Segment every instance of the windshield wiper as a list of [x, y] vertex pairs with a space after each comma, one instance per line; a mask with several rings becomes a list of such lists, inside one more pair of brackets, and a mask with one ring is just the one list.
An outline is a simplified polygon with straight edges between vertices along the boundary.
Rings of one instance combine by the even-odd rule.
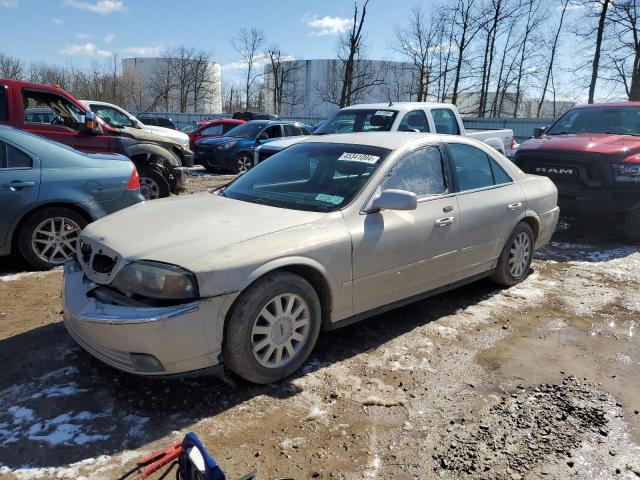
[[606, 133], [604, 134], [621, 135], [640, 136], [640, 133], [622, 132], [616, 132], [608, 131], [603, 133]]
[[565, 135], [570, 134], [573, 132], [560, 131], [562, 132], [551, 133], [549, 132], [545, 134], [549, 135]]

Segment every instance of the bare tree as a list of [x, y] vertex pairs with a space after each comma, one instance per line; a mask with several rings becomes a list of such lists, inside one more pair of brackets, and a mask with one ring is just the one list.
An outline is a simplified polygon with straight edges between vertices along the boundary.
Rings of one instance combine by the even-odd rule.
[[429, 93], [429, 87], [433, 64], [432, 57], [436, 52], [438, 46], [435, 42], [438, 34], [438, 25], [428, 21], [421, 7], [415, 7], [410, 11], [409, 25], [405, 27], [396, 27], [393, 49], [404, 57], [412, 66], [412, 74], [414, 78], [415, 90], [413, 94], [418, 102], [426, 101]]
[[249, 110], [251, 103], [251, 92], [257, 79], [263, 74], [257, 70], [257, 62], [262, 59], [262, 54], [261, 49], [265, 41], [265, 37], [263, 32], [254, 28], [249, 30], [242, 28], [239, 32], [232, 40], [232, 46], [241, 57], [245, 66], [245, 108]]
[[592, 66], [591, 82], [589, 86], [588, 103], [593, 103], [594, 101], [595, 90], [598, 76], [598, 72], [600, 64], [600, 58], [605, 26], [610, 0], [600, 0], [596, 2], [600, 7], [600, 11], [597, 30], [595, 48]]
[[553, 35], [553, 39], [550, 48], [549, 57], [549, 61], [542, 91], [536, 114], [536, 117], [540, 117], [541, 112], [545, 99], [550, 80], [553, 74], [554, 64], [557, 52], [558, 43], [562, 32], [564, 19], [571, 0], [561, 0], [560, 9], [560, 17], [557, 26]]
[[339, 46], [339, 52], [338, 56], [343, 64], [343, 75], [339, 106], [341, 108], [351, 105], [354, 99], [355, 94], [356, 68], [356, 62], [360, 56], [363, 45], [363, 28], [366, 15], [366, 10], [369, 0], [365, 0], [359, 18], [358, 17], [358, 4], [354, 2], [354, 13], [351, 28], [348, 32], [342, 35]]
[[288, 61], [288, 56], [283, 53], [280, 47], [276, 45], [268, 49], [266, 53], [269, 62], [267, 66], [267, 74], [268, 82], [265, 82], [265, 88], [268, 92], [272, 103], [271, 107], [275, 115], [280, 115], [282, 110], [283, 103], [293, 107], [301, 101], [300, 97], [301, 93], [295, 84], [296, 83], [296, 71], [303, 67], [301, 63], [294, 61]]
[[612, 69], [612, 80], [616, 83], [622, 85], [629, 101], [640, 101], [640, 6], [637, 0], [622, 0], [614, 3], [610, 15], [613, 37], [610, 46], [609, 56]]
[[25, 69], [24, 65], [20, 59], [2, 54], [0, 54], [0, 78], [14, 79], [19, 80], [23, 79], [25, 74]]

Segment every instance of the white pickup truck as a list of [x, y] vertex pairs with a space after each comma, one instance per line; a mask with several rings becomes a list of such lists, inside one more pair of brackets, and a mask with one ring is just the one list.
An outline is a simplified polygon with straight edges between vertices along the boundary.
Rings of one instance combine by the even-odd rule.
[[[394, 102], [356, 105], [343, 108], [327, 119], [314, 131], [313, 135], [319, 135], [339, 133], [393, 131], [409, 131], [467, 136], [485, 143], [506, 156], [510, 156], [515, 143], [513, 131], [509, 129], [487, 130], [465, 130], [462, 120], [456, 107], [450, 104], [417, 102]], [[301, 135], [278, 140], [260, 139], [261, 144], [254, 149], [254, 165], [306, 137]]]

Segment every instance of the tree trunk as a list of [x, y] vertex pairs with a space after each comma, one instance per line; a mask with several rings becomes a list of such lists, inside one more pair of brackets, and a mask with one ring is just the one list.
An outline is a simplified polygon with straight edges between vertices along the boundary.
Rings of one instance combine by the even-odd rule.
[[588, 103], [593, 103], [598, 74], [601, 50], [607, 12], [610, 0], [602, 0], [602, 9], [600, 15], [597, 33], [595, 50], [592, 68], [591, 82], [590, 82], [588, 98]]

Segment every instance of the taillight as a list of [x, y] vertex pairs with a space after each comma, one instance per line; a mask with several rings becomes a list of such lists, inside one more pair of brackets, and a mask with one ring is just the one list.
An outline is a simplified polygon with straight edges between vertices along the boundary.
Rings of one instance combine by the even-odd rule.
[[133, 166], [133, 169], [129, 180], [126, 187], [127, 190], [139, 190], [140, 188], [140, 183], [138, 174], [137, 170], [135, 166]]

